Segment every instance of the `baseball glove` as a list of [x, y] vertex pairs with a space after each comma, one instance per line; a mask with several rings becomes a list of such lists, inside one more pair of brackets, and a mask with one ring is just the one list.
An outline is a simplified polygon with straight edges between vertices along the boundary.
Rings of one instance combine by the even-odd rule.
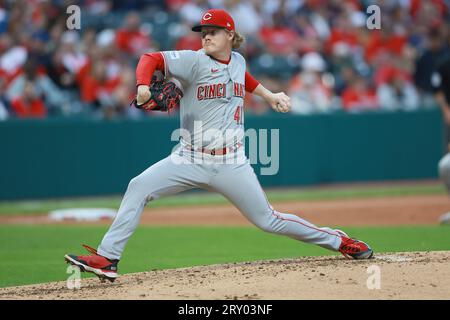
[[170, 112], [170, 110], [174, 108], [179, 107], [180, 100], [183, 96], [182, 91], [176, 86], [174, 82], [164, 82], [163, 80], [159, 80], [155, 77], [153, 77], [152, 82], [149, 89], [150, 89], [151, 96], [149, 100], [139, 105], [135, 97], [129, 105], [137, 108], [145, 110], [166, 111]]

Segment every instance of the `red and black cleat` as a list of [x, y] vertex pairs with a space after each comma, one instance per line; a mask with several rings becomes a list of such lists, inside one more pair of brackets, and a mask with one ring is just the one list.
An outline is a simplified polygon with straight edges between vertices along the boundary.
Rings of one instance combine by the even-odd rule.
[[341, 236], [342, 241], [340, 245], [339, 250], [345, 257], [349, 259], [350, 257], [354, 259], [369, 259], [373, 257], [373, 251], [368, 244], [362, 241], [351, 238], [344, 232], [340, 230], [336, 230]]
[[99, 277], [101, 281], [109, 280], [110, 282], [114, 282], [118, 275], [117, 273], [118, 269], [117, 267], [119, 260], [110, 260], [102, 256], [98, 255], [95, 249], [86, 245], [82, 245], [92, 254], [88, 255], [83, 255], [79, 256], [67, 254], [64, 256], [66, 262], [75, 266], [78, 266], [82, 272], [89, 272], [93, 273]]

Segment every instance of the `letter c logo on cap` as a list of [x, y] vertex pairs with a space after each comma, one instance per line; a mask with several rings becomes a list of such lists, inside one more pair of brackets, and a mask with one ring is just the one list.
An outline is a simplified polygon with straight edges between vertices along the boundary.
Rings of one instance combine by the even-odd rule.
[[202, 19], [206, 21], [206, 20], [210, 20], [212, 18], [212, 14], [208, 12], [208, 13], [205, 14]]

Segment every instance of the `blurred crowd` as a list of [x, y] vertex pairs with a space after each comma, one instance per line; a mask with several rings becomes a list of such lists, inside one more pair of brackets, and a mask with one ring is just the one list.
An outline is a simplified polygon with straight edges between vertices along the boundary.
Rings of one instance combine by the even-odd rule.
[[[135, 67], [142, 53], [157, 51], [189, 49], [196, 50], [202, 47], [199, 35], [190, 31], [190, 27], [201, 19], [202, 13], [211, 7], [224, 8], [233, 15], [237, 28], [247, 39], [240, 51], [246, 58], [249, 71], [271, 91], [283, 91], [291, 95], [294, 113], [363, 112], [376, 110], [405, 111], [434, 107], [433, 86], [434, 71], [441, 62], [450, 57], [449, 5], [445, 0], [246, 0], [135, 0], [123, 1], [113, 0], [55, 1], [37, 0], [0, 1], [0, 120], [12, 118], [68, 116], [85, 116], [101, 118], [164, 116], [161, 112], [146, 113], [128, 106], [135, 92]], [[246, 95], [246, 109], [256, 114], [271, 112], [270, 107], [251, 95]], [[380, 29], [369, 29], [367, 7], [374, 4], [380, 7]], [[80, 7], [80, 29], [69, 30], [67, 22], [73, 12], [67, 10], [72, 4]]]

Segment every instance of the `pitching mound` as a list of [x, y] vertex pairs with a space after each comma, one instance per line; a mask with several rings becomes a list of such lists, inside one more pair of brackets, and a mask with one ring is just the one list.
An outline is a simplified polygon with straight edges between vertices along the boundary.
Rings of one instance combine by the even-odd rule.
[[[68, 290], [66, 282], [57, 282], [44, 284], [4, 288], [0, 288], [0, 299], [450, 299], [450, 251], [377, 254], [374, 259], [362, 261], [348, 260], [338, 256], [326, 257], [313, 257], [207, 266], [147, 272], [124, 275], [113, 283], [102, 283], [96, 278], [82, 279], [80, 290]], [[378, 277], [380, 288], [376, 290]]]

